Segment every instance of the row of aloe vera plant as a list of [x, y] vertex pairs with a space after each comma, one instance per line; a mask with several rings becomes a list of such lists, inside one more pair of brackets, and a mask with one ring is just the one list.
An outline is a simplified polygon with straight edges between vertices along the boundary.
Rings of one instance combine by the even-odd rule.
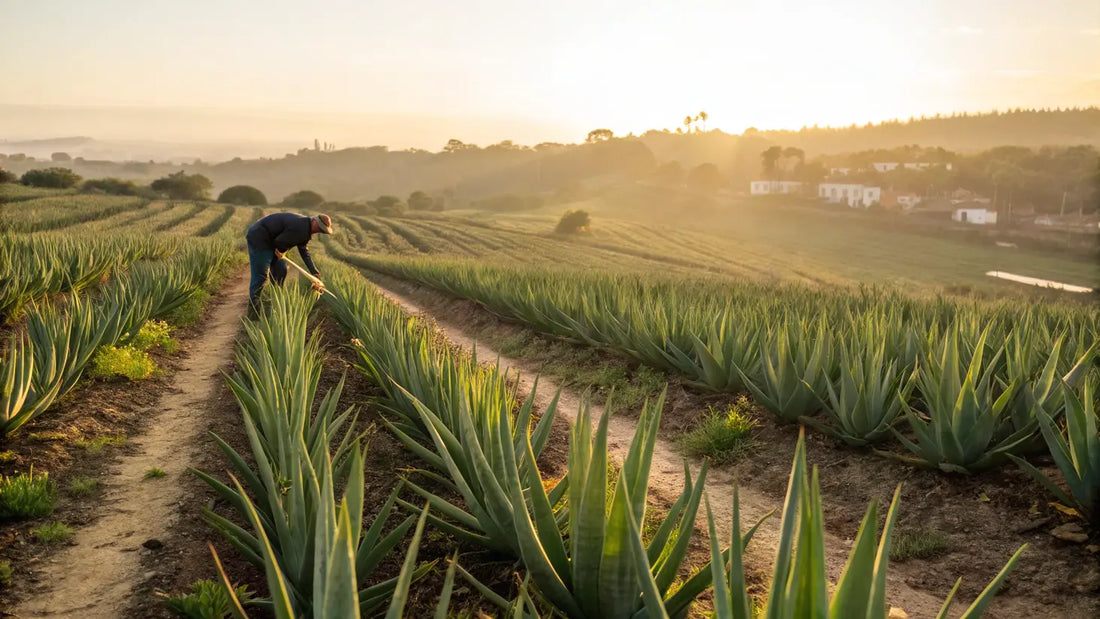
[[39, 198], [13, 203], [0, 203], [0, 231], [21, 233], [56, 230], [87, 222], [103, 219], [122, 213], [139, 209], [148, 204], [148, 200], [138, 197], [80, 194], [74, 194]]
[[[646, 519], [648, 482], [663, 400], [646, 404], [620, 473], [608, 497], [608, 413], [600, 419], [594, 432], [588, 408], [581, 409], [570, 436], [568, 473], [557, 481], [544, 480], [536, 463], [556, 411], [556, 397], [532, 429], [534, 393], [519, 403], [496, 367], [479, 365], [475, 359], [453, 350], [419, 320], [409, 318], [357, 274], [335, 264], [324, 265], [333, 294], [328, 305], [352, 338], [361, 360], [359, 368], [386, 390], [385, 405], [394, 417], [388, 425], [398, 438], [428, 465], [416, 472], [448, 487], [463, 498], [465, 506], [456, 505], [410, 481], [405, 484], [434, 510], [427, 521], [454, 536], [520, 559], [536, 599], [552, 607], [549, 612], [575, 618], [684, 617], [693, 601], [717, 578], [718, 610], [740, 617], [738, 604], [747, 599], [742, 552], [757, 527], [741, 536], [739, 524], [729, 549], [723, 551], [712, 533], [713, 564], [678, 583], [705, 492], [706, 465], [694, 479], [685, 466], [685, 488], [646, 543], [640, 529]], [[799, 616], [828, 607], [820, 494], [805, 472], [804, 450], [800, 441], [783, 520], [783, 535], [768, 605], [768, 617]], [[862, 617], [885, 617], [885, 585], [891, 518], [878, 553], [865, 551], [868, 542], [874, 550], [874, 512], [872, 507], [833, 602], [840, 610], [863, 608]], [[977, 617], [1018, 558], [1019, 552], [966, 614]], [[538, 604], [511, 604], [516, 617], [538, 615]], [[427, 514], [413, 503], [398, 500], [407, 510]]]
[[179, 240], [168, 237], [148, 237], [118, 236], [82, 238], [67, 234], [47, 233], [30, 235], [5, 233], [0, 235], [0, 323], [17, 317], [23, 308], [32, 302], [55, 294], [80, 291], [107, 278], [112, 272], [124, 269], [138, 260], [161, 259], [175, 252], [180, 244]]
[[[416, 568], [416, 555], [429, 512], [425, 510], [419, 519], [409, 515], [390, 526], [399, 486], [369, 522], [365, 524], [364, 449], [353, 408], [339, 409], [343, 381], [317, 401], [322, 356], [318, 334], [308, 335], [308, 318], [316, 297], [303, 291], [275, 289], [268, 292], [268, 313], [245, 324], [246, 335], [237, 352], [237, 371], [228, 381], [240, 405], [250, 450], [247, 458], [216, 435], [212, 437], [231, 463], [230, 484], [204, 472], [197, 472], [249, 527], [240, 527], [229, 517], [205, 508], [204, 517], [246, 559], [264, 570], [270, 598], [247, 602], [280, 619], [323, 618], [356, 618], [386, 609], [388, 617], [401, 617], [410, 582], [431, 568], [431, 564]], [[363, 584], [415, 525], [415, 530], [400, 574], [369, 587]], [[245, 607], [234, 596], [236, 616], [246, 617]], [[229, 595], [234, 591], [225, 572], [221, 572]]]
[[[1100, 380], [1096, 362], [1100, 348], [1100, 310], [1077, 304], [913, 298], [896, 292], [869, 290], [818, 290], [799, 285], [709, 280], [684, 281], [652, 276], [498, 267], [460, 261], [395, 259], [351, 253], [328, 241], [330, 251], [348, 263], [413, 280], [477, 302], [495, 312], [554, 335], [620, 351], [646, 363], [678, 372], [708, 389], [751, 392], [756, 402], [782, 422], [804, 422], [856, 446], [874, 445], [883, 453], [910, 463], [951, 472], [975, 472], [1036, 453], [1045, 447], [1074, 468], [1061, 467], [1067, 479], [1084, 478], [1083, 486], [1100, 489], [1100, 451], [1088, 449], [1096, 440], [1062, 438], [1079, 449], [1077, 458], [1063, 459], [1042, 419], [1061, 424], [1065, 410], [1086, 405], [1085, 385]], [[880, 446], [893, 438], [911, 455], [904, 457]], [[1074, 501], [1089, 506], [1094, 489]]]
[[124, 344], [134, 337], [147, 321], [164, 315], [186, 302], [212, 278], [221, 273], [231, 257], [231, 248], [226, 242], [209, 242], [190, 247], [169, 260], [135, 264], [128, 272], [104, 286], [94, 295], [71, 294], [63, 304], [47, 304], [27, 310], [25, 330], [18, 330], [9, 337], [5, 350], [0, 356], [0, 437], [6, 436], [49, 408], [53, 401], [74, 389], [98, 346]]

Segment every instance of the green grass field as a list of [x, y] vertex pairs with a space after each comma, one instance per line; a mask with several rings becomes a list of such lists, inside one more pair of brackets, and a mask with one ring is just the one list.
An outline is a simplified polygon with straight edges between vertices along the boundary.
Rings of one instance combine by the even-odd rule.
[[[1086, 260], [1025, 249], [1005, 249], [989, 241], [965, 240], [961, 235], [940, 237], [921, 234], [889, 221], [790, 205], [762, 204], [742, 201], [698, 207], [678, 218], [647, 216], [653, 205], [642, 203], [633, 214], [614, 201], [631, 197], [617, 194], [574, 204], [549, 206], [530, 213], [504, 214], [469, 211], [406, 218], [340, 217], [342, 243], [359, 252], [410, 255], [432, 254], [481, 258], [491, 261], [669, 271], [683, 274], [700, 273], [819, 284], [866, 284], [895, 287], [908, 292], [975, 291], [996, 294], [1030, 294], [1036, 289], [987, 277], [986, 272], [996, 270], [1092, 287], [1100, 280], [1100, 266]], [[554, 235], [554, 227], [563, 210], [576, 207], [591, 208], [593, 222], [590, 233], [568, 236]]]

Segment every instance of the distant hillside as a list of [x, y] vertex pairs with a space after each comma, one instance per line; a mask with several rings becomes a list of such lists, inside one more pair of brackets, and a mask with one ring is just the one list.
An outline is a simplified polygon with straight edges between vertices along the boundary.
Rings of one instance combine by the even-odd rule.
[[804, 128], [798, 131], [761, 131], [756, 134], [768, 140], [802, 148], [808, 155], [892, 148], [913, 144], [936, 146], [959, 152], [972, 152], [1004, 145], [1024, 146], [1033, 148], [1051, 145], [1090, 145], [1100, 147], [1100, 107], [1078, 109], [1052, 110], [1019, 110], [974, 114], [964, 113], [915, 119], [893, 121], [841, 128]]
[[[118, 177], [145, 182], [180, 169], [207, 175], [214, 183], [216, 192], [235, 184], [255, 185], [274, 201], [300, 189], [313, 189], [333, 201], [369, 200], [383, 194], [406, 196], [417, 189], [447, 196], [454, 205], [493, 195], [573, 192], [582, 185], [593, 187], [635, 180], [654, 180], [658, 165], [667, 164], [666, 174], [690, 176], [694, 168], [712, 163], [711, 176], [720, 175], [715, 182], [741, 192], [748, 181], [762, 176], [761, 152], [773, 146], [802, 148], [808, 161], [824, 154], [877, 153], [917, 144], [963, 155], [1006, 145], [1034, 149], [1048, 145], [1100, 147], [1100, 107], [1077, 110], [1024, 111], [931, 118], [844, 128], [806, 128], [799, 131], [748, 131], [739, 136], [717, 131], [686, 133], [659, 131], [589, 144], [541, 144], [530, 148], [507, 141], [482, 148], [453, 140], [442, 153], [419, 150], [391, 151], [383, 146], [332, 151], [303, 149], [279, 159], [235, 159], [215, 164], [197, 162], [186, 166], [164, 162], [113, 162], [84, 155], [67, 164], [85, 178]], [[0, 166], [20, 174], [28, 169], [56, 164], [0, 155]], [[1015, 177], [1036, 166], [1026, 162], [1027, 154], [1006, 152], [1008, 176]], [[38, 151], [65, 151], [64, 140], [84, 140], [88, 137], [37, 142]], [[0, 153], [13, 152], [12, 143], [0, 143]], [[1044, 193], [1060, 196], [1065, 189], [1060, 185]], [[1032, 199], [1043, 209], [1050, 199]], [[984, 168], [974, 173], [989, 176]]]
[[74, 137], [65, 137], [30, 140], [16, 141], [0, 140], [0, 150], [8, 152], [31, 151], [50, 148], [55, 149], [72, 149], [84, 146], [92, 142], [94, 138], [82, 136], [76, 136]]

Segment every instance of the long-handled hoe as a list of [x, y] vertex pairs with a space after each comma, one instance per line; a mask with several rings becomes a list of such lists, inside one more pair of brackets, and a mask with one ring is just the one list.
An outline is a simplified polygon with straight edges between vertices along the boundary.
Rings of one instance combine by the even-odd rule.
[[337, 296], [326, 288], [324, 288], [323, 282], [308, 272], [303, 268], [288, 258], [284, 255], [282, 259], [293, 267], [314, 284], [322, 287], [323, 292], [329, 294], [336, 300]]

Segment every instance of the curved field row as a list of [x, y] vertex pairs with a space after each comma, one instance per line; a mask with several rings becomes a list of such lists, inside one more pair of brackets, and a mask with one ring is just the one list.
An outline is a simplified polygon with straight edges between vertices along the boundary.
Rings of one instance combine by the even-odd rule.
[[139, 209], [147, 203], [145, 199], [133, 197], [90, 195], [65, 195], [61, 196], [38, 198], [0, 205], [0, 229], [27, 232], [59, 229], [78, 224], [107, 218], [125, 212]]

